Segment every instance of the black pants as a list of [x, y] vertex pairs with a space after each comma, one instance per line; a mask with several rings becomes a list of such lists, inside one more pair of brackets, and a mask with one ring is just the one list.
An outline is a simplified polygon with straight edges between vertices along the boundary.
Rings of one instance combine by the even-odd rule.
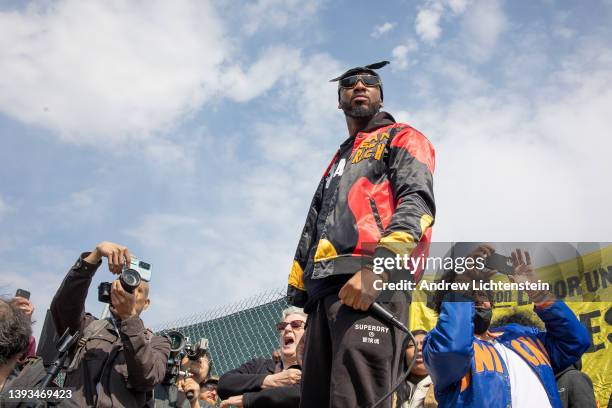
[[[373, 317], [368, 313], [355, 310], [341, 304], [337, 294], [333, 294], [319, 300], [308, 317], [303, 370], [300, 408], [345, 408], [368, 407], [388, 392], [397, 380], [404, 353], [401, 349], [405, 334], [391, 326]], [[407, 302], [404, 294], [397, 292], [393, 303], [382, 303], [386, 308], [405, 322], [407, 314]], [[390, 397], [378, 407], [391, 407]]]

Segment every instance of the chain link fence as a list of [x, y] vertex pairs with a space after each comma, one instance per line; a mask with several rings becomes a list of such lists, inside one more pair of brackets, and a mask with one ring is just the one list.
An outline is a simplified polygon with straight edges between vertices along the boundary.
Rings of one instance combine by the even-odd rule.
[[286, 288], [275, 288], [245, 299], [204, 313], [196, 314], [157, 326], [155, 332], [160, 333], [170, 330], [176, 330], [189, 338], [191, 342], [197, 342], [201, 337], [209, 340], [209, 351], [213, 361], [213, 374], [219, 375], [237, 367], [250, 359], [257, 357], [271, 358], [272, 352], [279, 347], [279, 339], [274, 325], [281, 320], [281, 311], [289, 306], [286, 301]]

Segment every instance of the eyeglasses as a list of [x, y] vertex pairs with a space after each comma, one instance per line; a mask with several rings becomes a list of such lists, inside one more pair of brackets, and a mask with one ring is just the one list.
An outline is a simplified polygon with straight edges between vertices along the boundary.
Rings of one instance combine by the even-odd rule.
[[304, 325], [304, 321], [300, 320], [294, 320], [290, 322], [280, 322], [276, 324], [276, 330], [280, 332], [285, 330], [286, 326], [290, 324], [292, 329], [298, 329], [303, 327]]
[[344, 88], [351, 88], [355, 87], [358, 81], [361, 81], [364, 85], [368, 87], [372, 87], [381, 85], [381, 81], [379, 77], [374, 75], [368, 74], [358, 74], [350, 76], [344, 78], [339, 81], [339, 87]]

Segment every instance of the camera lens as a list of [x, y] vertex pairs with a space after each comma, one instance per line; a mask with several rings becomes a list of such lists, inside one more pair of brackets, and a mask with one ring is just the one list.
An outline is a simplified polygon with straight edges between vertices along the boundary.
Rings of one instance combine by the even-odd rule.
[[176, 331], [171, 331], [167, 333], [168, 338], [169, 336], [170, 342], [171, 352], [177, 352], [182, 350], [185, 344], [185, 340], [184, 336], [180, 333]]
[[135, 270], [131, 269], [127, 269], [122, 272], [119, 279], [124, 290], [132, 294], [140, 284], [141, 280], [139, 273]]
[[107, 282], [102, 282], [98, 287], [98, 300], [101, 302], [110, 304], [111, 298], [110, 294], [111, 290], [111, 283]]

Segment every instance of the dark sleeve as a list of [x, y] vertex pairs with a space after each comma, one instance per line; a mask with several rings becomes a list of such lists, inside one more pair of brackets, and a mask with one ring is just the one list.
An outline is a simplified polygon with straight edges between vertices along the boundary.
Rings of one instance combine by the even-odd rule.
[[258, 392], [250, 393], [245, 393], [243, 396], [243, 402], [244, 408], [267, 408], [271, 407], [280, 408], [298, 408], [300, 401], [300, 383], [290, 386], [264, 389]]
[[123, 344], [125, 357], [128, 371], [128, 381], [134, 389], [143, 392], [147, 392], [153, 389], [155, 385], [161, 383], [165, 375], [167, 363], [170, 352], [170, 342], [166, 337], [156, 336], [151, 336], [139, 316], [135, 315], [125, 320], [121, 321], [119, 329], [121, 340]]
[[459, 301], [457, 296], [452, 302], [448, 294], [442, 305], [438, 322], [434, 329], [426, 336], [423, 347], [423, 355], [425, 364], [435, 386], [438, 391], [442, 391], [453, 384], [457, 383], [469, 370], [473, 353], [474, 329], [473, 323], [474, 307], [472, 302]]
[[571, 370], [564, 374], [571, 377], [566, 379], [569, 386], [568, 391], [568, 408], [597, 408], [592, 382], [590, 378], [586, 374], [576, 370]]
[[375, 256], [380, 257], [390, 256], [389, 252], [398, 253], [405, 251], [405, 245], [418, 242], [430, 233], [430, 228], [433, 224], [436, 210], [433, 189], [433, 173], [435, 166], [435, 151], [428, 139], [415, 129], [407, 127], [394, 136], [389, 143], [388, 168], [387, 172], [396, 206], [394, 213], [378, 244]]
[[51, 303], [50, 309], [58, 335], [61, 336], [68, 327], [71, 333], [75, 333], [78, 329], [82, 334], [84, 326], [92, 319], [87, 317], [84, 310], [85, 302], [93, 276], [101, 263], [94, 265], [82, 260], [90, 254], [87, 252], [82, 254], [80, 258], [70, 270], [62, 282]]
[[289, 304], [300, 307], [305, 306], [307, 299], [307, 295], [303, 281], [304, 270], [308, 262], [308, 257], [312, 246], [317, 235], [316, 228], [317, 220], [320, 209], [323, 191], [328, 169], [319, 184], [312, 200], [294, 257], [288, 280], [287, 299]]
[[273, 373], [273, 368], [271, 372], [268, 367], [271, 360], [259, 359], [254, 359], [247, 362], [239, 367], [224, 374], [220, 377], [217, 389], [218, 396], [223, 400], [230, 398], [231, 396], [242, 395], [248, 392], [256, 392], [262, 390], [261, 386], [266, 376]]
[[592, 342], [586, 328], [583, 326], [569, 307], [563, 301], [557, 300], [544, 306], [535, 306], [535, 311], [544, 323], [546, 330], [538, 333], [537, 337], [544, 345], [550, 357], [551, 367], [556, 374], [576, 362], [589, 347]]

